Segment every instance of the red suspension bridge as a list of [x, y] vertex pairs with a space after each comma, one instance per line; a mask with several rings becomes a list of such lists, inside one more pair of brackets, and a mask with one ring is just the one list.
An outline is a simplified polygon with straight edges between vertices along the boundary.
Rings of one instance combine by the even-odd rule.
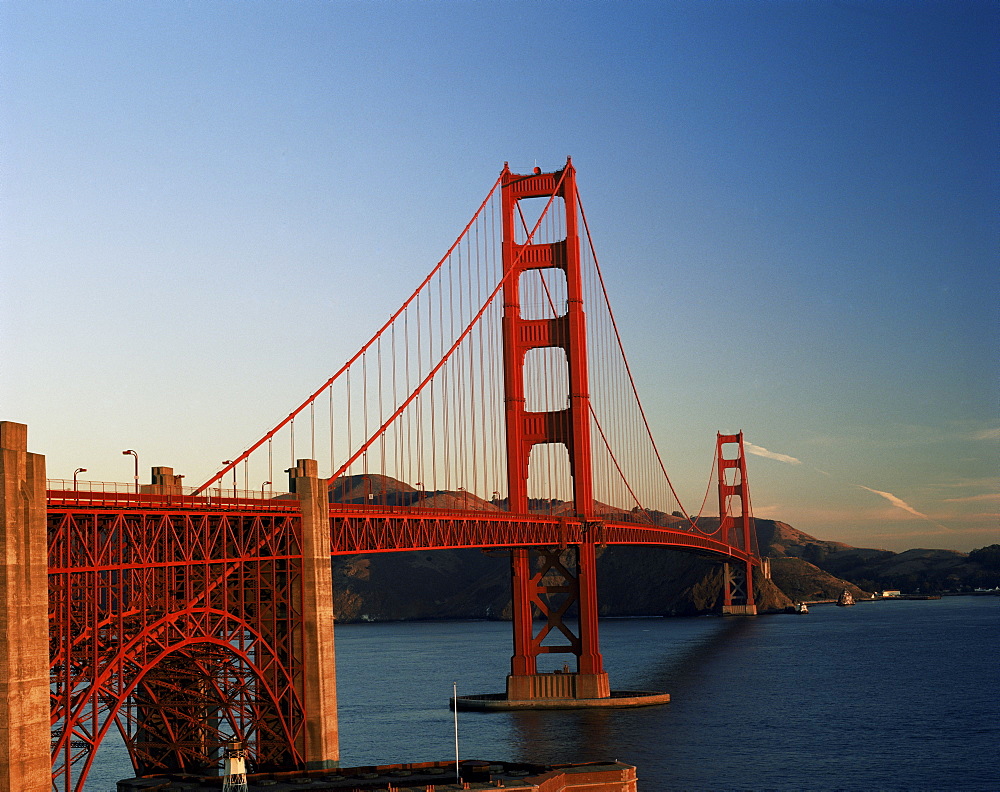
[[[706, 497], [693, 515], [680, 504], [652, 437], [622, 346], [570, 163], [560, 171], [519, 175], [505, 168], [454, 244], [407, 300], [360, 350], [284, 419], [196, 488], [184, 487], [171, 468], [153, 468], [151, 484], [129, 486], [45, 481], [43, 457], [28, 452], [25, 426], [0, 422], [3, 567], [4, 689], [0, 787], [25, 790], [82, 790], [97, 748], [111, 728], [121, 732], [137, 773], [208, 771], [217, 766], [226, 740], [241, 739], [259, 769], [330, 768], [338, 761], [331, 555], [445, 548], [509, 548], [512, 563], [513, 651], [507, 698], [607, 698], [611, 692], [598, 643], [596, 552], [607, 544], [664, 545], [703, 554], [725, 564], [724, 611], [754, 613], [753, 568], [758, 564], [741, 434], [718, 436]], [[562, 653], [575, 665], [567, 675], [540, 672], [539, 656]], [[719, 518], [701, 518], [714, 482], [718, 491]], [[288, 473], [288, 492], [277, 484]]]

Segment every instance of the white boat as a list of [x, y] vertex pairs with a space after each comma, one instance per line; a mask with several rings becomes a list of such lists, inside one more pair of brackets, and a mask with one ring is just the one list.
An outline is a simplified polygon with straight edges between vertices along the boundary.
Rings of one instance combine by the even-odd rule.
[[849, 590], [844, 589], [839, 598], [836, 604], [839, 606], [851, 606], [855, 604], [855, 600]]
[[807, 614], [809, 612], [807, 604], [803, 602], [799, 602], [801, 603], [796, 603], [795, 608], [795, 613], [803, 614]]

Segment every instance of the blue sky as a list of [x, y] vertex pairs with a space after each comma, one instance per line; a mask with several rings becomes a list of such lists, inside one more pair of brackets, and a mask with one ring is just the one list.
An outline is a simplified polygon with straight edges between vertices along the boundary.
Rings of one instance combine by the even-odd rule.
[[242, 2], [2, 2], [0, 6], [0, 201], [0, 418], [28, 423], [32, 449], [47, 455], [49, 475], [128, 481], [132, 464], [120, 450], [138, 448], [143, 466], [168, 464], [196, 479], [244, 448], [330, 375], [403, 300], [452, 242], [507, 160], [515, 170], [559, 168], [570, 155], [633, 369], [669, 470], [685, 503], [701, 500], [716, 432], [742, 430], [757, 450], [749, 468], [755, 511], [821, 537], [861, 546], [973, 548], [1000, 541], [1000, 325], [998, 313], [998, 53], [1000, 6], [984, 2]]

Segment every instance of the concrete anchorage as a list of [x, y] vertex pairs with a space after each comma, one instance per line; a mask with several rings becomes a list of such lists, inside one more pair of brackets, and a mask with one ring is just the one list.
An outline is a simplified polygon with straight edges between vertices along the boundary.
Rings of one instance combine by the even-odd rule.
[[302, 523], [303, 589], [302, 615], [303, 619], [302, 695], [305, 709], [306, 730], [303, 754], [307, 770], [336, 768], [339, 763], [339, 741], [336, 684], [334, 630], [334, 608], [331, 559], [331, 540], [328, 493], [325, 481], [318, 478], [318, 465], [314, 459], [297, 460], [296, 467], [289, 470], [291, 488], [300, 502]]
[[52, 785], [50, 751], [49, 696], [48, 583], [45, 457], [27, 452], [27, 426], [3, 420], [0, 424], [0, 789], [22, 792], [49, 792]]

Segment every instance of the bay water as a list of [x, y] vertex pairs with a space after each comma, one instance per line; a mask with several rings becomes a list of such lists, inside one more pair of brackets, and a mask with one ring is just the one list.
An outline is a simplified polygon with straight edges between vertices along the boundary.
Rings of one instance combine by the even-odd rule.
[[[947, 597], [930, 601], [880, 601], [847, 608], [815, 605], [807, 615], [601, 620], [601, 646], [613, 689], [669, 691], [670, 704], [638, 709], [459, 714], [461, 758], [552, 763], [617, 759], [637, 766], [641, 792], [705, 790], [1000, 790], [1000, 597]], [[497, 622], [415, 622], [340, 625], [336, 627], [341, 756], [343, 766], [454, 759], [453, 716], [447, 705], [455, 683], [460, 695], [502, 692], [509, 665], [511, 625]], [[117, 779], [133, 775], [122, 745], [111, 740], [100, 749], [87, 785], [88, 792], [107, 792]]]

